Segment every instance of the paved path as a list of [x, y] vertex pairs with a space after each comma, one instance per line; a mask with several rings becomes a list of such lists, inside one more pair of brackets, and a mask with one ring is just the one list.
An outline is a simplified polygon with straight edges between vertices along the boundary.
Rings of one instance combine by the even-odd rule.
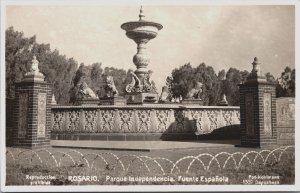
[[75, 148], [101, 149], [110, 150], [126, 150], [149, 151], [167, 149], [195, 149], [213, 147], [233, 147], [240, 144], [239, 140], [212, 140], [190, 141], [184, 141], [186, 142], [180, 141], [88, 141], [80, 140], [82, 141], [66, 140], [51, 140], [52, 147]]

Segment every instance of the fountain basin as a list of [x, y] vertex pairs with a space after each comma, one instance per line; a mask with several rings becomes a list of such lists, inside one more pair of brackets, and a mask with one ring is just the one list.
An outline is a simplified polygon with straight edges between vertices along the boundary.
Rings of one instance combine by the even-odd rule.
[[144, 21], [134, 21], [132, 22], [128, 22], [121, 25], [121, 28], [126, 31], [126, 36], [131, 39], [135, 40], [140, 39], [147, 39], [149, 40], [155, 38], [157, 35], [159, 30], [163, 28], [164, 27], [160, 24], [154, 22]]

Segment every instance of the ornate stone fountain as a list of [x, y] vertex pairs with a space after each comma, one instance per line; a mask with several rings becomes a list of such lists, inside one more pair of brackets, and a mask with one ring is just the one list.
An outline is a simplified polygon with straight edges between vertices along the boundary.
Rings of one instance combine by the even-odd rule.
[[130, 83], [126, 87], [126, 93], [125, 97], [128, 104], [141, 104], [149, 102], [154, 102], [158, 100], [158, 95], [156, 90], [150, 79], [151, 72], [146, 69], [150, 62], [150, 58], [147, 54], [146, 45], [149, 40], [153, 39], [157, 36], [159, 29], [160, 31], [163, 27], [161, 24], [149, 21], [144, 20], [144, 17], [142, 7], [141, 7], [138, 21], [127, 22], [121, 25], [121, 28], [126, 31], [126, 36], [131, 39], [134, 40], [137, 45], [137, 52], [133, 58], [133, 63], [137, 66], [135, 72], [131, 72], [132, 79]]

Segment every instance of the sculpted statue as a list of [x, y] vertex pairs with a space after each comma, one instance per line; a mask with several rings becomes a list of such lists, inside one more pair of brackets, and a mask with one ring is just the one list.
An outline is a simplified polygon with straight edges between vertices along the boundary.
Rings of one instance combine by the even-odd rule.
[[149, 72], [144, 74], [144, 75], [141, 79], [132, 71], [130, 71], [130, 73], [132, 77], [131, 81], [126, 87], [126, 91], [127, 93], [136, 92], [156, 92], [156, 88], [155, 87], [152, 83], [150, 79], [151, 73], [153, 72], [149, 71]]
[[143, 90], [147, 92], [150, 92], [152, 90], [152, 86], [150, 80], [150, 74], [145, 74], [143, 81]]
[[39, 72], [39, 70], [38, 66], [39, 62], [36, 58], [36, 56], [33, 56], [32, 64], [31, 65], [31, 69], [30, 70], [34, 72]]
[[112, 76], [107, 76], [106, 79], [106, 85], [105, 87], [106, 97], [109, 97], [118, 96], [119, 93], [115, 86], [114, 81]]
[[92, 91], [93, 90], [89, 88], [85, 81], [81, 81], [80, 85], [79, 86], [79, 91], [83, 96], [83, 98], [97, 98], [96, 94]]
[[36, 57], [37, 56], [33, 56], [33, 59], [30, 66], [30, 71], [25, 74], [24, 79], [25, 80], [33, 80], [44, 81], [44, 76], [39, 70], [39, 62]]
[[142, 85], [140, 80], [137, 76], [133, 71], [130, 71], [130, 73], [132, 77], [131, 82], [127, 85], [125, 89], [127, 90], [125, 91], [129, 93], [134, 92], [141, 92], [142, 90]]
[[167, 102], [168, 101], [169, 91], [167, 86], [163, 86], [162, 88], [162, 92], [159, 98], [159, 101], [162, 102]]
[[196, 86], [189, 91], [187, 95], [187, 98], [190, 99], [201, 99], [202, 92], [203, 90], [202, 91], [203, 84], [201, 82], [197, 82]]

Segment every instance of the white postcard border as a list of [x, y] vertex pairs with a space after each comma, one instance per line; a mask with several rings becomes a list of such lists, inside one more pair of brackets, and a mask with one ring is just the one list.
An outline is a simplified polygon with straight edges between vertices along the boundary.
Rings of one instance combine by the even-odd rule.
[[[295, 142], [295, 159], [299, 161], [295, 163], [295, 185], [271, 185], [267, 186], [253, 185], [174, 185], [128, 185], [124, 186], [108, 185], [71, 186], [5, 186], [6, 168], [5, 149], [6, 151], [5, 132], [5, 83], [5, 30], [6, 26], [5, 22], [6, 8], [7, 5], [72, 5], [94, 4], [101, 5], [182, 5], [295, 5], [295, 23], [296, 27], [295, 40], [295, 53], [299, 50], [299, 39], [297, 35], [300, 33], [299, 28], [299, 1], [295, 0], [243, 0], [197, 0], [166, 0], [162, 1], [156, 0], [110, 0], [86, 0], [67, 1], [57, 0], [49, 1], [43, 0], [39, 1], [29, 0], [1, 0], [1, 64], [0, 69], [1, 73], [0, 80], [1, 95], [0, 104], [1, 108], [0, 111], [1, 137], [0, 141], [1, 145], [1, 191], [10, 192], [31, 192], [35, 191], [42, 192], [53, 191], [51, 192], [64, 191], [80, 192], [82, 191], [87, 192], [104, 191], [108, 192], [115, 191], [300, 191], [300, 180], [299, 173], [300, 169], [299, 164], [300, 157], [298, 151], [300, 143], [298, 139], [299, 133], [298, 129], [300, 124], [296, 117]], [[296, 73], [296, 96], [300, 96], [298, 76], [300, 78], [300, 73], [297, 68]], [[299, 118], [300, 104], [296, 97], [296, 112], [295, 116]], [[295, 68], [299, 62], [299, 56], [295, 54]]]

